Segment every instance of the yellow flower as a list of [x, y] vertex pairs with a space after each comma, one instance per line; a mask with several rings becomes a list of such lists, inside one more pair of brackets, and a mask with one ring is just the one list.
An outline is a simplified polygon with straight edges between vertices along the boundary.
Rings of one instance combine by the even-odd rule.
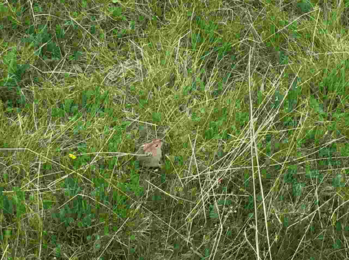
[[73, 154], [69, 154], [69, 157], [73, 159], [74, 161], [77, 157]]

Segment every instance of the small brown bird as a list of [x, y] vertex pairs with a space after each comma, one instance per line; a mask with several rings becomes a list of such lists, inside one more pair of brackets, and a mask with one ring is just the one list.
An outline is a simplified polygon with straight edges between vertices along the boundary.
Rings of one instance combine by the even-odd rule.
[[162, 157], [162, 153], [161, 149], [162, 145], [162, 140], [160, 139], [154, 139], [151, 143], [147, 143], [142, 145], [142, 156], [138, 156], [138, 159], [143, 167], [160, 167], [160, 161]]

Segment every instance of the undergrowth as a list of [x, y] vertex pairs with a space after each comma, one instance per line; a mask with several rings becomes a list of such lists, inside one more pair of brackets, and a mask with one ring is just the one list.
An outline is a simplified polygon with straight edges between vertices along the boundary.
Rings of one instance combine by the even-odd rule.
[[[349, 234], [348, 215], [348, 198], [349, 114], [348, 1], [220, 1], [87, 0], [33, 1], [10, 0], [0, 4], [0, 43], [2, 60], [0, 64], [0, 219], [1, 223], [0, 242], [2, 259], [298, 259], [345, 259], [349, 257], [347, 238]], [[160, 137], [164, 143], [161, 169], [145, 169], [140, 166], [134, 155], [142, 144]]]

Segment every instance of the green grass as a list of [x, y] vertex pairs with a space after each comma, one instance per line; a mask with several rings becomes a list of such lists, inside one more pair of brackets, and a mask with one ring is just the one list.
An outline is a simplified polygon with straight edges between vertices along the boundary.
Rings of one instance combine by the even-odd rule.
[[[348, 217], [349, 101], [349, 19], [349, 1], [221, 1], [90, 0], [30, 1], [10, 0], [0, 4], [0, 75], [0, 233], [1, 259], [188, 259], [345, 259], [349, 254], [347, 240], [349, 233]], [[141, 168], [133, 155], [144, 142], [160, 137], [164, 140], [162, 168], [157, 171]]]

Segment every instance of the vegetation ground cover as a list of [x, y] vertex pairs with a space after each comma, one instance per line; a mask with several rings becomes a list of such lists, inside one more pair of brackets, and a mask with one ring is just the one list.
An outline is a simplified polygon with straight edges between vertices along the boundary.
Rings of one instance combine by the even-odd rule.
[[[231, 0], [81, 0], [37, 1], [9, 0], [0, 4], [0, 89], [0, 249], [2, 259], [282, 259], [349, 259], [348, 243], [349, 229], [348, 221], [349, 91], [349, 36], [349, 1]], [[142, 168], [133, 155], [141, 144], [160, 137], [164, 142], [162, 167], [158, 170]]]

